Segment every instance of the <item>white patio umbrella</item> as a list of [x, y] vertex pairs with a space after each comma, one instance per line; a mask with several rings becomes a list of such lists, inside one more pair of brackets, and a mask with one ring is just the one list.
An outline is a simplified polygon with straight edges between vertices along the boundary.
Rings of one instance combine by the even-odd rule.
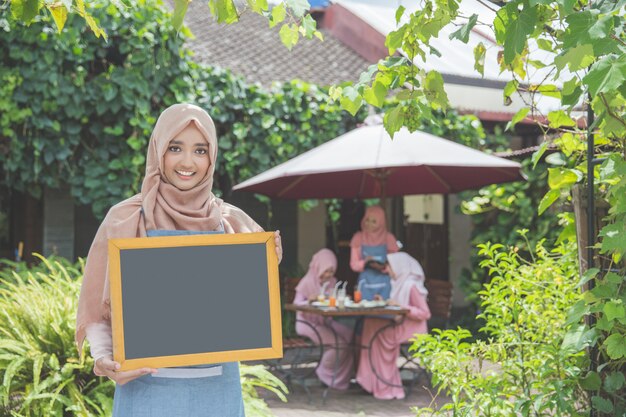
[[391, 139], [382, 125], [359, 127], [237, 185], [232, 189], [254, 192], [281, 199], [352, 198], [371, 198], [417, 194], [448, 194], [492, 184], [523, 180], [519, 163], [500, 158], [424, 132], [410, 133], [405, 127]]

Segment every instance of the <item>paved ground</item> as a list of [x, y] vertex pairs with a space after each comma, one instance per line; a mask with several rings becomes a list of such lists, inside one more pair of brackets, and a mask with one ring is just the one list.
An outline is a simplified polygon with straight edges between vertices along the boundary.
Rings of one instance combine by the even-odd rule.
[[309, 402], [307, 395], [303, 388], [297, 385], [293, 386], [289, 395], [287, 403], [283, 403], [273, 395], [263, 395], [276, 417], [303, 417], [307, 416], [332, 417], [380, 417], [384, 416], [395, 417], [414, 417], [415, 413], [411, 411], [411, 407], [420, 406], [428, 406], [431, 402], [431, 396], [427, 388], [415, 386], [407, 398], [403, 400], [378, 400], [363, 390], [357, 384], [352, 384], [349, 390], [345, 391], [330, 390], [325, 405], [322, 400], [323, 387], [318, 382], [310, 386], [311, 392], [311, 402]]

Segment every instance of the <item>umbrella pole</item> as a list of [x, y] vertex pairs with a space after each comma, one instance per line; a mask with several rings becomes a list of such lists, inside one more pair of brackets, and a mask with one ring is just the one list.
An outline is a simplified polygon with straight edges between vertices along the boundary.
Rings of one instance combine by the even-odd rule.
[[376, 179], [379, 181], [381, 192], [380, 204], [383, 209], [385, 213], [386, 221], [387, 225], [390, 225], [390, 216], [389, 211], [387, 206], [386, 185], [386, 176], [382, 176]]

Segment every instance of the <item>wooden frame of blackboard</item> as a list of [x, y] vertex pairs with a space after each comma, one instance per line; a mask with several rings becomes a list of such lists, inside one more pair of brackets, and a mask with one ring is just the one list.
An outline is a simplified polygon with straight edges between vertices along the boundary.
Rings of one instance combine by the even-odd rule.
[[[187, 366], [236, 361], [278, 358], [282, 357], [282, 340], [280, 294], [278, 271], [278, 265], [273, 232], [258, 232], [260, 233], [207, 234], [118, 239], [109, 239], [109, 271], [114, 360], [121, 365], [120, 370], [129, 370], [145, 367], [157, 368]], [[128, 359], [125, 352], [122, 282], [121, 250], [190, 247], [225, 245], [249, 245], [252, 244], [265, 244], [268, 289], [271, 336], [271, 346], [260, 348], [199, 353], [168, 355]], [[222, 318], [227, 319], [227, 314]]]

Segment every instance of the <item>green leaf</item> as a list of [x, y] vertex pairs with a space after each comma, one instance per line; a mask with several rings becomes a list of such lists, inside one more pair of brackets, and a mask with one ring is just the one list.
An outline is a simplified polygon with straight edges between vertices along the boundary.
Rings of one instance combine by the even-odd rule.
[[567, 25], [567, 29], [563, 37], [563, 47], [567, 49], [583, 43], [588, 43], [592, 40], [589, 36], [589, 30], [595, 21], [595, 18], [589, 10], [585, 10], [583, 11], [569, 14], [565, 19]]
[[484, 66], [486, 53], [486, 49], [484, 44], [481, 41], [474, 49], [474, 69], [478, 71], [484, 77]]
[[520, 109], [513, 117], [510, 122], [507, 123], [506, 128], [505, 130], [509, 130], [511, 129], [518, 123], [526, 117], [530, 110], [530, 109], [525, 107], [525, 108]]
[[626, 79], [626, 53], [618, 58], [614, 56], [607, 56], [593, 65], [589, 73], [583, 78], [583, 82], [589, 86], [589, 93], [593, 96], [604, 92], [608, 92], [617, 89], [623, 84]]
[[371, 87], [366, 87], [364, 91], [363, 96], [366, 102], [376, 107], [380, 108], [383, 106], [387, 93], [387, 89], [381, 82], [375, 81]]
[[454, 39], [458, 39], [464, 43], [467, 43], [469, 40], [469, 36], [472, 29], [477, 23], [478, 15], [474, 13], [469, 19], [467, 23], [461, 27], [461, 28], [449, 35], [450, 40]]
[[354, 116], [359, 110], [363, 103], [363, 99], [355, 88], [351, 86], [346, 86], [348, 87], [343, 88], [342, 95], [340, 102], [343, 109], [344, 109]]
[[547, 192], [542, 199], [539, 205], [538, 210], [538, 214], [540, 215], [556, 201], [560, 196], [560, 190], [556, 189], [552, 189]]
[[552, 84], [540, 84], [542, 85], [535, 86], [531, 86], [531, 90], [534, 91], [541, 93], [541, 95], [560, 99], [561, 97], [561, 92], [558, 87]]
[[172, 15], [172, 23], [175, 29], [178, 31], [180, 30], [183, 24], [184, 18], [187, 12], [188, 6], [191, 0], [174, 0], [174, 11]]
[[626, 336], [616, 333], [609, 336], [604, 342], [603, 346], [606, 348], [608, 356], [613, 360], [617, 360], [626, 357]]
[[613, 320], [617, 318], [622, 318], [626, 316], [626, 311], [623, 304], [622, 305], [621, 300], [617, 301], [614, 300], [604, 305], [603, 310], [606, 317], [609, 321]]
[[[565, 323], [567, 327], [568, 326], [578, 323], [579, 324], [584, 316], [590, 313], [590, 309], [584, 300], [578, 300], [569, 310], [567, 313], [567, 319]], [[583, 332], [588, 328], [584, 325], [582, 324]], [[581, 329], [577, 329], [576, 332], [577, 332]]]
[[293, 11], [295, 16], [299, 18], [303, 17], [306, 12], [310, 9], [310, 5], [307, 0], [285, 0], [285, 5]]
[[62, 4], [60, 3], [48, 4], [47, 7], [50, 12], [57, 27], [58, 33], [61, 33], [67, 19], [68, 13], [67, 8]]
[[600, 389], [602, 382], [600, 375], [598, 373], [593, 371], [589, 371], [584, 377], [580, 379], [580, 384], [583, 389], [590, 391], [595, 391]]
[[496, 17], [494, 20], [494, 29], [497, 43], [502, 45], [505, 41], [506, 31], [512, 16], [514, 17], [517, 13], [517, 9], [515, 3], [509, 3], [505, 6], [500, 8], [496, 13]]
[[398, 29], [389, 33], [385, 40], [385, 45], [388, 49], [389, 55], [394, 55], [397, 49], [401, 48], [403, 43], [404, 35], [409, 25], [403, 25]]
[[604, 383], [604, 387], [607, 392], [611, 393], [615, 392], [619, 390], [623, 387], [626, 382], [626, 378], [622, 372], [612, 372], [605, 377]]
[[533, 166], [533, 168], [535, 168], [537, 164], [547, 149], [548, 149], [549, 143], [548, 141], [543, 141], [545, 142], [542, 142], [538, 150], [534, 152], [531, 159]]
[[279, 35], [283, 44], [290, 50], [297, 44], [299, 37], [299, 27], [295, 24], [290, 24], [286, 23], [281, 26], [280, 32], [279, 30]]
[[103, 37], [106, 41], [107, 37], [106, 32], [100, 27], [95, 19], [90, 14], [85, 11], [80, 15], [85, 19], [85, 20], [88, 26], [92, 31], [96, 37]]
[[226, 23], [228, 24], [236, 22], [240, 19], [239, 18], [237, 10], [233, 0], [209, 0], [209, 8], [211, 13], [216, 19], [218, 23]]
[[507, 97], [510, 101], [510, 96], [517, 91], [518, 85], [519, 87], [519, 82], [516, 80], [512, 80], [508, 82], [507, 83], [504, 88], [503, 93], [506, 102]]
[[548, 113], [549, 126], [553, 128], [567, 127], [571, 127], [576, 126], [576, 122], [569, 117], [563, 110], [559, 110], [557, 111], [552, 111]]
[[513, 19], [506, 28], [506, 32], [505, 39], [503, 44], [504, 48], [504, 63], [508, 65], [513, 62], [516, 56], [521, 54], [525, 48], [528, 36], [534, 31], [535, 25], [537, 22], [537, 13], [535, 8], [525, 7], [518, 17]]
[[580, 325], [575, 330], [567, 332], [564, 337], [561, 349], [566, 352], [577, 353], [588, 347], [593, 346], [597, 337], [595, 328], [590, 329], [585, 325]]
[[402, 128], [403, 124], [403, 117], [402, 119], [403, 111], [403, 106], [400, 104], [392, 109], [387, 111], [384, 116], [383, 123], [388, 134], [393, 138], [394, 134]]
[[367, 70], [362, 72], [359, 77], [359, 83], [364, 84], [365, 84], [369, 83], [374, 75], [378, 70], [378, 66], [375, 64], [369, 66]]
[[35, 391], [37, 391], [41, 376], [41, 372], [43, 367], [43, 363], [45, 358], [45, 355], [38, 355], [34, 358], [33, 363], [33, 387]]
[[30, 23], [35, 16], [39, 13], [39, 0], [11, 0], [11, 12], [15, 18], [22, 21], [26, 23]]
[[259, 14], [267, 10], [268, 10], [268, 1], [266, 0], [246, 0], [248, 5], [252, 11]]
[[397, 9], [395, 13], [396, 24], [398, 25], [405, 11], [406, 10], [404, 6], [400, 5]]
[[562, 95], [562, 104], [568, 106], [576, 105], [579, 101], [582, 94], [582, 90], [580, 86], [580, 83], [576, 77], [574, 77], [564, 83], [561, 93]]
[[444, 89], [444, 81], [442, 75], [438, 72], [433, 70], [433, 71], [428, 72], [424, 80], [424, 94], [430, 105], [436, 109], [447, 109], [449, 106], [447, 95]]
[[549, 187], [553, 190], [559, 190], [574, 184], [583, 179], [583, 175], [578, 171], [573, 169], [553, 168], [548, 168], [548, 183]]
[[308, 38], [310, 40], [316, 31], [316, 22], [310, 14], [308, 14], [301, 20], [301, 25], [304, 30], [304, 36]]
[[554, 52], [554, 47], [553, 43], [549, 40], [540, 38], [536, 40], [537, 44], [539, 48], [545, 51], [552, 52]]
[[614, 412], [613, 411], [613, 403], [610, 401], [606, 399], [599, 396], [598, 396], [593, 395], [591, 399], [592, 404], [594, 409], [606, 414]]
[[571, 72], [575, 72], [581, 69], [586, 68], [593, 63], [595, 59], [593, 47], [591, 44], [584, 44], [566, 50], [555, 58], [554, 61], [556, 68], [560, 71], [568, 65]]
[[608, 38], [613, 27], [614, 20], [612, 14], [608, 14], [601, 17], [595, 21], [589, 30], [588, 33], [591, 39], [604, 39]]
[[558, 138], [555, 141], [561, 151], [568, 157], [577, 151], [582, 151], [586, 149], [586, 146], [584, 142], [570, 132], [565, 132]]
[[623, 224], [614, 224], [605, 225], [601, 230], [599, 234], [602, 238], [601, 245], [601, 253], [607, 253], [613, 251], [618, 251], [620, 254], [626, 247], [626, 232], [625, 228]]
[[279, 23], [283, 22], [286, 17], [286, 10], [283, 2], [280, 4], [272, 8], [271, 15], [269, 21], [269, 27], [271, 28], [275, 27]]

